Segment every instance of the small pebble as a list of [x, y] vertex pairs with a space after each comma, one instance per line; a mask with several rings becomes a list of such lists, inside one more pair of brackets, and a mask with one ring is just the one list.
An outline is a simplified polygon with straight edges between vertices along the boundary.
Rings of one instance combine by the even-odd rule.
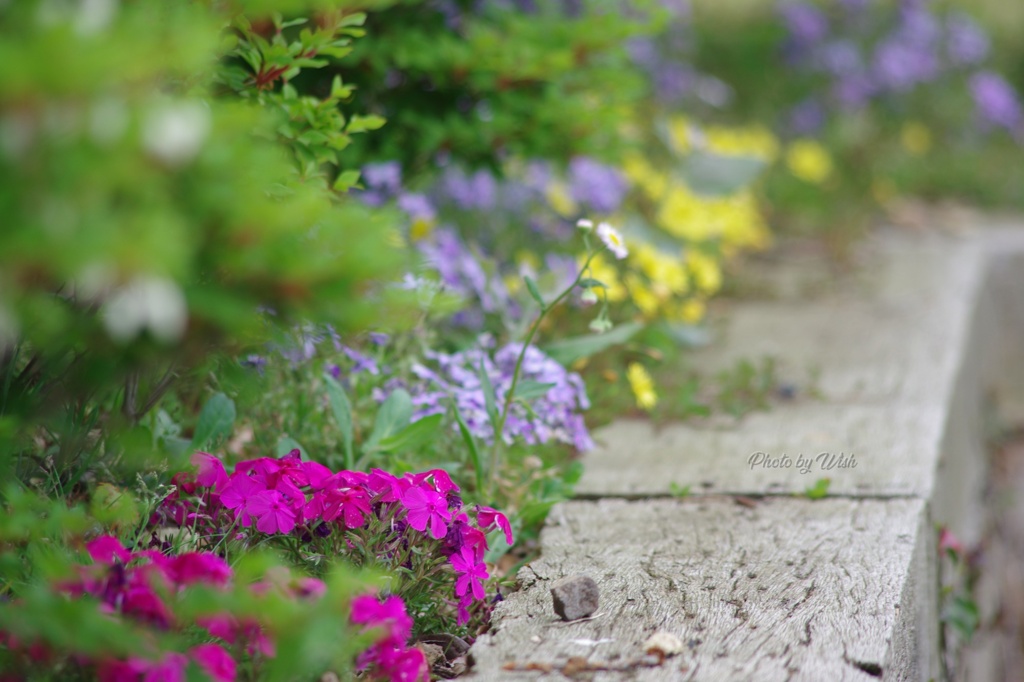
[[643, 646], [645, 653], [652, 654], [657, 656], [662, 659], [673, 656], [682, 652], [685, 647], [681, 639], [672, 633], [665, 631], [658, 631], [646, 640]]
[[572, 621], [590, 616], [598, 610], [599, 589], [595, 581], [590, 576], [578, 575], [564, 578], [556, 582], [551, 589], [554, 610], [564, 621]]

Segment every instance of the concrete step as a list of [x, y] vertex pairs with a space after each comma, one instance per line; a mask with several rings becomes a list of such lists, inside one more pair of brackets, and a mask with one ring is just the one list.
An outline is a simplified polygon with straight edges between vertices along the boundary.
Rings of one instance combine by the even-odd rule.
[[[945, 524], [969, 544], [980, 538], [985, 521], [981, 496], [985, 480], [985, 418], [988, 400], [1010, 408], [1024, 401], [1024, 228], [990, 225], [963, 238], [887, 232], [864, 244], [866, 263], [859, 276], [808, 301], [738, 303], [727, 313], [722, 339], [695, 359], [707, 368], [726, 367], [738, 359], [773, 355], [784, 376], [818, 370], [818, 399], [803, 398], [735, 422], [675, 425], [657, 431], [645, 422], [620, 421], [595, 434], [600, 447], [586, 458], [579, 500], [556, 506], [541, 537], [543, 557], [521, 572], [523, 588], [497, 607], [492, 631], [474, 644], [475, 680], [561, 679], [628, 680], [925, 680], [945, 678], [940, 652], [935, 525]], [[556, 579], [584, 573], [598, 581], [603, 602], [597, 617], [563, 624], [552, 611], [549, 587]], [[642, 651], [645, 640], [660, 629], [673, 633], [686, 644], [683, 653], [656, 666]], [[792, 496], [826, 475], [831, 481], [828, 499], [816, 501]], [[672, 483], [691, 486], [692, 498], [669, 498]], [[751, 462], [757, 452], [778, 463], [774, 468]], [[833, 458], [848, 465], [822, 469]]]

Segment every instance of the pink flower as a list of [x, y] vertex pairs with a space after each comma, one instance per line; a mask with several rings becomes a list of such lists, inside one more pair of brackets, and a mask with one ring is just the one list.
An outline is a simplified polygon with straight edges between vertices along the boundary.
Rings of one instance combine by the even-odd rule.
[[132, 555], [116, 538], [108, 535], [103, 535], [87, 543], [86, 548], [94, 562], [102, 564], [111, 565], [116, 561], [125, 564], [131, 561]]
[[482, 601], [486, 595], [483, 584], [489, 577], [485, 563], [478, 562], [472, 547], [464, 546], [459, 553], [452, 555], [449, 560], [458, 575], [455, 587], [455, 594], [460, 597], [471, 591], [474, 598]]
[[383, 602], [378, 601], [377, 597], [371, 594], [357, 597], [352, 601], [350, 618], [353, 623], [365, 625], [369, 627], [383, 627], [387, 629], [389, 638], [397, 642], [404, 644], [411, 634], [413, 622], [406, 612], [404, 603], [400, 597], [390, 596]]
[[307, 477], [308, 483], [313, 490], [323, 490], [324, 482], [333, 475], [330, 469], [320, 463], [311, 461], [307, 461], [300, 465]]
[[466, 624], [471, 618], [468, 608], [473, 602], [473, 598], [471, 593], [468, 593], [460, 597], [457, 610], [457, 624], [461, 626]]
[[156, 593], [148, 585], [136, 585], [125, 590], [121, 607], [122, 612], [145, 623], [151, 624], [161, 629], [168, 629], [172, 622], [171, 613]]
[[200, 485], [208, 488], [212, 488], [217, 492], [221, 492], [223, 488], [228, 482], [228, 477], [223, 464], [220, 459], [211, 454], [203, 452], [195, 452], [191, 459], [191, 463], [199, 469], [195, 481]]
[[209, 677], [216, 682], [233, 682], [236, 678], [236, 662], [221, 646], [214, 644], [203, 644], [192, 648], [189, 652], [190, 656]]
[[324, 582], [318, 579], [310, 577], [301, 577], [295, 581], [295, 592], [298, 597], [309, 599], [317, 599], [326, 593], [327, 588]]
[[940, 531], [938, 547], [940, 552], [947, 551], [956, 554], [961, 554], [965, 551], [962, 544], [948, 528], [942, 528]]
[[257, 518], [256, 526], [261, 532], [272, 534], [279, 532], [285, 534], [289, 533], [296, 526], [295, 512], [289, 507], [281, 494], [275, 490], [265, 490], [255, 494], [248, 499], [245, 512]]
[[341, 516], [346, 527], [351, 528], [363, 527], [365, 520], [364, 515], [369, 515], [371, 511], [366, 492], [360, 488], [343, 488], [343, 489], [326, 490], [322, 516], [325, 521], [332, 521]]
[[381, 501], [386, 502], [393, 502], [401, 499], [403, 488], [400, 484], [398, 478], [387, 472], [376, 468], [371, 470], [368, 478], [367, 487], [375, 493], [381, 495]]
[[406, 491], [402, 498], [402, 503], [406, 507], [409, 525], [418, 531], [424, 532], [429, 524], [429, 535], [435, 539], [443, 538], [447, 532], [447, 523], [452, 519], [445, 498], [432, 490], [420, 487], [413, 487]]
[[185, 670], [188, 663], [187, 657], [179, 653], [171, 652], [164, 655], [162, 660], [155, 662], [145, 662], [148, 664], [143, 674], [143, 682], [185, 682]]
[[393, 652], [386, 662], [380, 665], [380, 672], [388, 677], [391, 682], [417, 682], [429, 680], [429, 670], [425, 654], [418, 648], [414, 647], [406, 649], [400, 649]]
[[459, 488], [451, 479], [448, 473], [442, 469], [434, 469], [424, 472], [410, 475], [412, 479], [415, 483], [420, 484], [428, 478], [432, 476], [434, 489], [441, 495], [446, 496], [448, 492], [452, 491], [459, 492]]
[[209, 552], [189, 552], [175, 557], [170, 561], [169, 572], [175, 582], [181, 585], [188, 585], [201, 582], [205, 582], [220, 586], [226, 585], [232, 576], [232, 571], [228, 564], [221, 558]]
[[266, 486], [252, 477], [244, 473], [235, 472], [230, 477], [221, 494], [221, 502], [225, 507], [234, 511], [236, 519], [239, 519], [245, 528], [251, 525], [250, 513], [248, 509], [249, 500], [255, 495], [266, 490]]
[[487, 531], [496, 525], [503, 531], [506, 541], [510, 547], [513, 543], [513, 536], [510, 524], [506, 516], [502, 513], [497, 511], [492, 508], [478, 505], [477, 508], [477, 518], [478, 524], [482, 530]]

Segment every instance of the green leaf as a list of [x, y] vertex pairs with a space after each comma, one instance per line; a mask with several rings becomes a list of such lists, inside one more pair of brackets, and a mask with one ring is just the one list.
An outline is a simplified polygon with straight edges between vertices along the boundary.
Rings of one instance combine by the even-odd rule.
[[674, 497], [681, 498], [685, 498], [689, 496], [691, 489], [691, 485], [682, 486], [675, 482], [670, 482], [669, 487], [670, 492]]
[[293, 450], [298, 449], [302, 458], [307, 460], [307, 454], [305, 450], [297, 441], [286, 435], [282, 435], [277, 442], [275, 450], [276, 457], [280, 458], [286, 456]]
[[386, 119], [380, 116], [372, 114], [366, 115], [352, 115], [346, 128], [346, 132], [352, 134], [379, 129], [386, 123]]
[[375, 445], [378, 451], [395, 453], [413, 450], [434, 439], [440, 427], [443, 418], [443, 414], [434, 414], [420, 419], [410, 424], [393, 435], [383, 438]]
[[820, 478], [813, 485], [805, 489], [805, 496], [810, 499], [815, 500], [824, 498], [827, 496], [829, 487], [831, 482], [831, 478]]
[[578, 282], [578, 286], [585, 289], [596, 288], [600, 287], [606, 289], [608, 288], [606, 284], [596, 279], [592, 278], [583, 278]]
[[479, 449], [474, 437], [468, 428], [455, 401], [452, 399], [452, 406], [456, 421], [458, 425], [460, 433], [467, 447], [468, 452], [471, 465], [473, 466], [478, 492], [484, 490], [484, 473], [481, 465], [481, 461]]
[[538, 304], [542, 310], [546, 310], [546, 305], [534, 280], [529, 276], [524, 276], [524, 281], [531, 296]]
[[360, 175], [360, 171], [356, 170], [349, 170], [339, 173], [339, 174], [333, 185], [333, 190], [340, 192], [348, 192], [359, 181]]
[[231, 435], [236, 415], [235, 403], [223, 393], [216, 393], [205, 404], [201, 410], [191, 443], [191, 447], [195, 449], [201, 449]]
[[351, 404], [343, 387], [336, 381], [332, 375], [324, 373], [329, 402], [337, 424], [342, 434], [342, 442], [346, 468], [352, 469], [355, 463], [353, 444], [354, 429]]
[[550, 389], [557, 385], [554, 383], [548, 383], [529, 380], [521, 380], [517, 385], [513, 399], [524, 400], [530, 400], [541, 397], [547, 394]]
[[621, 325], [607, 333], [568, 338], [546, 345], [544, 350], [551, 358], [564, 365], [568, 365], [578, 359], [592, 356], [610, 347], [626, 342], [642, 328], [644, 324], [637, 322], [630, 322]]
[[410, 421], [413, 409], [410, 395], [404, 389], [396, 389], [388, 397], [380, 407], [371, 434], [366, 443], [367, 449], [372, 449], [382, 440], [402, 430]]

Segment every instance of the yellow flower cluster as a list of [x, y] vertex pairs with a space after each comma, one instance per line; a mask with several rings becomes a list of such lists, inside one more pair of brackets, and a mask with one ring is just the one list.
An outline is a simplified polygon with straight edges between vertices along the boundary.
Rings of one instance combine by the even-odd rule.
[[807, 139], [798, 139], [790, 144], [786, 157], [786, 162], [792, 174], [798, 178], [811, 184], [823, 184], [831, 175], [833, 170], [831, 157], [825, 147], [815, 140]]
[[638, 363], [631, 363], [627, 369], [627, 378], [639, 408], [649, 411], [655, 407], [658, 399], [651, 376], [643, 366]]

